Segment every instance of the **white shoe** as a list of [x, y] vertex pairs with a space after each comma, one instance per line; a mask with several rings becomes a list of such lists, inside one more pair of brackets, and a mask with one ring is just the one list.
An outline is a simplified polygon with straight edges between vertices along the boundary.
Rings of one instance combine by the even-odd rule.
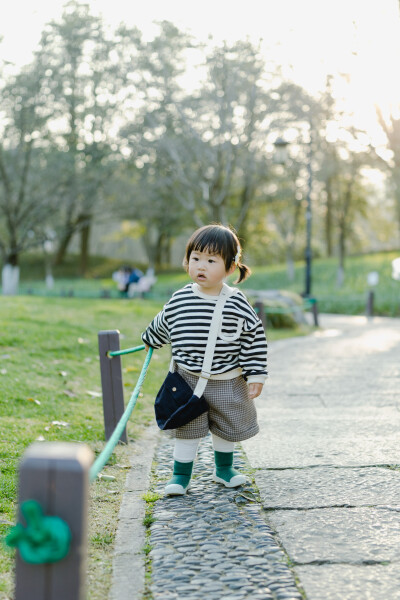
[[190, 487], [190, 481], [188, 485], [186, 488], [179, 484], [174, 483], [172, 484], [167, 484], [164, 491], [165, 495], [185, 495], [187, 491]]
[[246, 476], [239, 473], [231, 478], [230, 481], [226, 481], [225, 479], [221, 478], [216, 475], [216, 470], [214, 470], [213, 477], [213, 481], [218, 483], [222, 483], [225, 487], [230, 488], [238, 487], [239, 486], [244, 484], [248, 482], [248, 480]]

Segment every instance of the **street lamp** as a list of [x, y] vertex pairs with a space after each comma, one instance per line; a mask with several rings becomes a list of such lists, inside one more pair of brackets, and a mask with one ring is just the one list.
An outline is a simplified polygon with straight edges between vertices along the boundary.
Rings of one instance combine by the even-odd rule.
[[[312, 271], [312, 252], [311, 248], [312, 226], [312, 206], [311, 202], [312, 180], [312, 155], [311, 132], [311, 125], [310, 127], [310, 140], [307, 144], [308, 148], [307, 166], [308, 174], [306, 213], [306, 228], [305, 269], [305, 289], [302, 295], [305, 297], [309, 297], [311, 293]], [[276, 151], [275, 159], [278, 164], [285, 164], [287, 159], [287, 147], [290, 143], [280, 136], [275, 140], [274, 144]]]

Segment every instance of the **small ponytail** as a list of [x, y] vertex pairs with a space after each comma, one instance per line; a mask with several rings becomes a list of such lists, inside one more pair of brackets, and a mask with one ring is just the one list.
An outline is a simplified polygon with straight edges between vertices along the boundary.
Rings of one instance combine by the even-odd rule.
[[238, 279], [233, 284], [237, 284], [243, 281], [248, 278], [251, 274], [251, 270], [248, 266], [244, 264], [239, 261], [237, 264], [237, 268], [239, 269], [239, 275]]

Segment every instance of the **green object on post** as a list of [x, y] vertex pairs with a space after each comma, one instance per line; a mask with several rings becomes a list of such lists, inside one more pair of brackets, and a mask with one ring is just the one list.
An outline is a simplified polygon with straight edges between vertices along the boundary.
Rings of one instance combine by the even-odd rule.
[[140, 351], [145, 349], [145, 345], [140, 345], [140, 346], [129, 348], [124, 350], [110, 351], [108, 352], [108, 356], [110, 357], [124, 355]]
[[69, 552], [71, 540], [71, 533], [68, 524], [60, 518], [55, 516], [44, 516], [40, 504], [34, 500], [28, 500], [21, 504], [21, 510], [26, 522], [26, 527], [19, 523], [11, 529], [6, 538], [6, 544], [10, 547], [17, 547], [21, 557], [26, 563], [36, 564], [53, 563], [62, 560]]

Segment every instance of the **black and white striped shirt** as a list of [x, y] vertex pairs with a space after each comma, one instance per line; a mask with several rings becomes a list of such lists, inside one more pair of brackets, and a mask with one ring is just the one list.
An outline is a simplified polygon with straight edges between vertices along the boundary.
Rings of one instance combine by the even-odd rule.
[[[191, 372], [197, 373], [201, 371], [213, 313], [218, 297], [202, 293], [198, 285], [194, 282], [175, 292], [163, 309], [154, 319], [143, 334], [141, 339], [148, 345], [156, 349], [170, 343], [172, 347], [172, 354], [175, 362]], [[236, 369], [242, 369], [242, 373], [249, 382], [264, 382], [267, 375], [266, 365], [267, 361], [267, 344], [262, 324], [242, 292], [238, 292], [228, 297], [223, 309], [223, 316], [216, 343], [211, 371], [212, 375], [220, 375]]]

